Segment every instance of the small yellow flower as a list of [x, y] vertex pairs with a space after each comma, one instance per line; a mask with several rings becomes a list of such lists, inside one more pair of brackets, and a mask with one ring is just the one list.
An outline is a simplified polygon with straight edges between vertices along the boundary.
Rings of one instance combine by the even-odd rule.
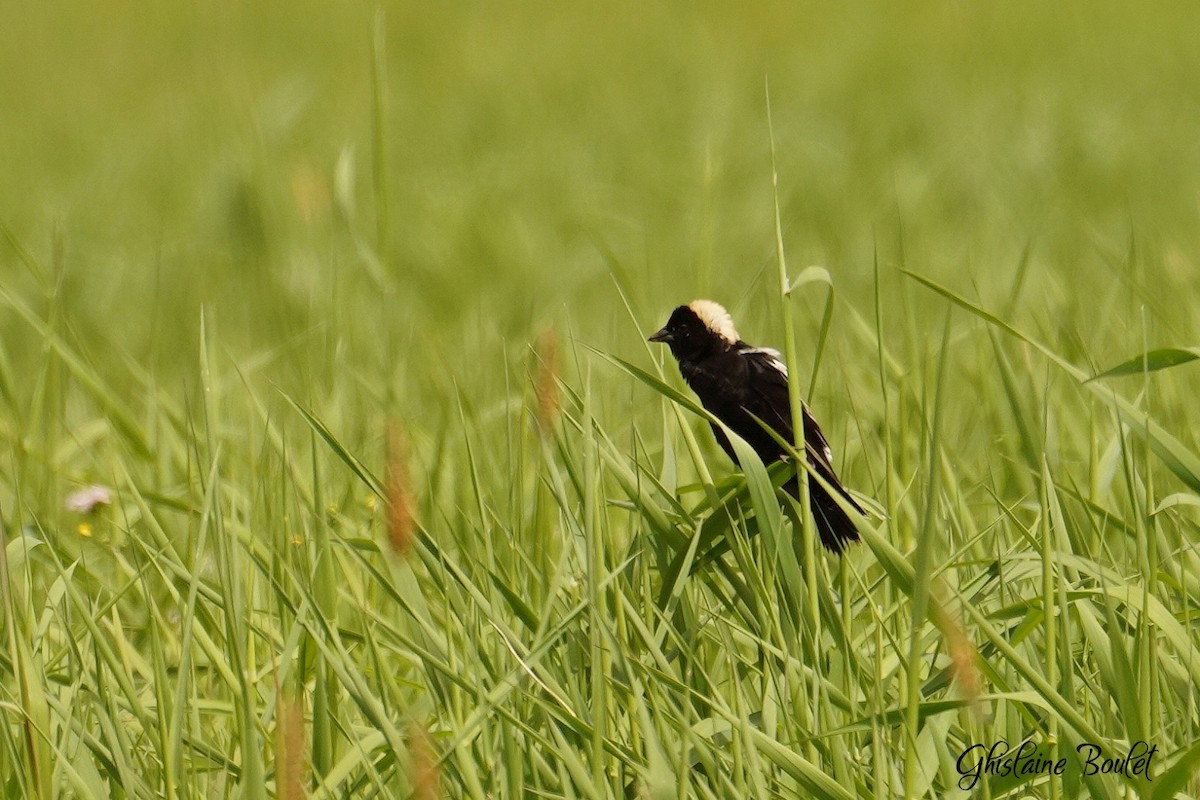
[[294, 534], [291, 539], [291, 544], [295, 547], [299, 547], [303, 545], [304, 541], [301, 535], [297, 534]]
[[377, 509], [377, 497], [373, 494], [367, 496], [364, 501], [364, 504], [368, 511], [373, 512]]
[[92, 527], [90, 523], [86, 522], [80, 522], [77, 526], [77, 534], [82, 537], [89, 538], [92, 536]]

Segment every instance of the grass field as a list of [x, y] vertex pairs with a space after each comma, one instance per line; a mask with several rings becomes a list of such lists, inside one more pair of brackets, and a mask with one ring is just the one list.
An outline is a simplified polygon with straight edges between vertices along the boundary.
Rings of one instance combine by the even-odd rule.
[[[0, 797], [941, 798], [1200, 796], [1200, 439], [1197, 422], [1200, 252], [1200, 8], [1180, 0], [1146, 3], [715, 4], [502, 2], [490, 4], [63, 2], [0, 8]], [[795, 328], [793, 373], [829, 435], [843, 479], [872, 510], [862, 544], [838, 560], [780, 514], [757, 465], [744, 476], [721, 454], [664, 353], [643, 342], [675, 306], [698, 296], [725, 303], [748, 341], [779, 347]], [[971, 781], [982, 749], [1029, 740], [1037, 755]], [[1091, 765], [1137, 753], [1156, 748], [1147, 769], [1089, 774]], [[109, 488], [112, 502], [80, 512], [66, 498], [92, 484]], [[1057, 777], [1033, 759], [1066, 761]]]

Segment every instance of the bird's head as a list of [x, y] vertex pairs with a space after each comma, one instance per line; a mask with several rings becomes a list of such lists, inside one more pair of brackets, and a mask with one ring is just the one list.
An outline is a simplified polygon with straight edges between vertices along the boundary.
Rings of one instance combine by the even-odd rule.
[[675, 357], [680, 360], [697, 359], [709, 353], [725, 350], [740, 340], [729, 313], [720, 305], [710, 300], [696, 300], [691, 303], [675, 309], [664, 327], [649, 337], [649, 341], [667, 343]]

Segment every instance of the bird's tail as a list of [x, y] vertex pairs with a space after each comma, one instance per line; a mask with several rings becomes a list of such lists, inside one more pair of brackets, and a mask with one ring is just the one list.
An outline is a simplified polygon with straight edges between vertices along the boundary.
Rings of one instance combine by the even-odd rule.
[[[838, 503], [818, 481], [809, 479], [810, 508], [822, 543], [828, 550], [840, 554], [848, 544], [858, 541], [860, 537], [854, 523]], [[865, 512], [840, 484], [834, 475], [823, 475], [839, 492], [846, 501], [861, 514], [865, 516]], [[791, 496], [799, 499], [799, 488], [798, 477], [793, 477], [781, 488]]]

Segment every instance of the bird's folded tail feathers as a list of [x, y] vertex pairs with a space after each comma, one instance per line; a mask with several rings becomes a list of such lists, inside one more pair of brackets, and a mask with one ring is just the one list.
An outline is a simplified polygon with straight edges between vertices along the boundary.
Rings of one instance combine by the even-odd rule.
[[[849, 544], [859, 540], [860, 536], [854, 523], [838, 503], [817, 480], [809, 480], [810, 506], [816, 527], [822, 543], [827, 549], [835, 553], [841, 553]], [[798, 477], [793, 477], [781, 488], [793, 497], [799, 498], [799, 488]], [[843, 492], [843, 496], [852, 507], [865, 514], [860, 506], [847, 494]]]

